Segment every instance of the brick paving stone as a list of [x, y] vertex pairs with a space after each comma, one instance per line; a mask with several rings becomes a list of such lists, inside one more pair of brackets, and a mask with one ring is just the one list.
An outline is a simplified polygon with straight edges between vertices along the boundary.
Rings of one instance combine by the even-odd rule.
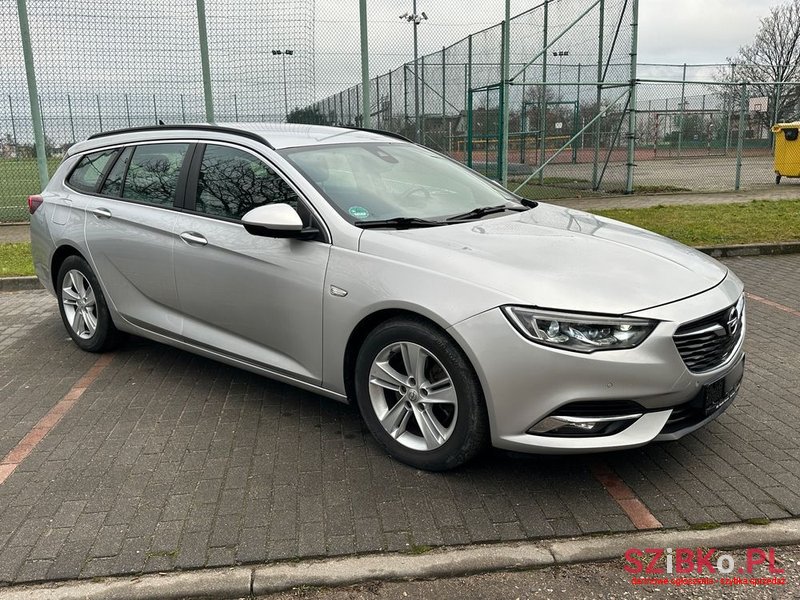
[[[425, 473], [394, 462], [366, 433], [357, 410], [209, 360], [133, 337], [116, 351], [112, 361], [58, 425], [0, 487], [0, 583], [72, 577], [92, 577], [374, 551], [411, 551], [416, 546], [461, 544], [631, 530], [632, 523], [591, 473], [598, 460], [613, 469], [666, 527], [800, 516], [800, 403], [799, 317], [751, 299], [748, 303], [748, 368], [739, 399], [719, 420], [683, 440], [598, 456], [528, 456], [492, 450], [456, 473]], [[53, 299], [42, 291], [0, 294], [0, 454], [5, 455], [93, 364], [97, 357], [79, 351], [64, 333]], [[800, 311], [800, 256], [734, 258], [724, 261], [744, 280], [750, 292]]]

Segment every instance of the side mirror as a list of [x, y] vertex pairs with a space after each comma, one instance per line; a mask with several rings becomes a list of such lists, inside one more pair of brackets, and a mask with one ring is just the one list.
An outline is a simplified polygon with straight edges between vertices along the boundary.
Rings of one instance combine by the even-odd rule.
[[276, 203], [257, 207], [247, 212], [242, 218], [244, 227], [250, 234], [267, 237], [282, 238], [307, 238], [319, 232], [315, 229], [303, 227], [302, 219], [294, 208], [288, 204], [282, 203]]

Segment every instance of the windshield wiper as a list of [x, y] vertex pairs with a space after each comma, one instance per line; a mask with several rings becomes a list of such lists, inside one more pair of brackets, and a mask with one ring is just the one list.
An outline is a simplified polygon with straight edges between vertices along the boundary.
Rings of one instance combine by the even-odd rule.
[[365, 220], [355, 221], [354, 225], [361, 228], [385, 228], [404, 229], [440, 226], [448, 224], [447, 222], [424, 219], [413, 217], [397, 217], [381, 220]]
[[454, 222], [477, 219], [492, 214], [509, 211], [520, 212], [528, 209], [521, 206], [498, 205], [494, 206], [479, 207], [464, 213], [455, 215], [447, 218], [446, 221], [450, 222]]

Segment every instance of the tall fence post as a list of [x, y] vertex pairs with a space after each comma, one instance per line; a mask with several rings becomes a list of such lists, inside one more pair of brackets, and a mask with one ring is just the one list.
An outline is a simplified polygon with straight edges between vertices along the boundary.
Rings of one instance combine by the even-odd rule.
[[[409, 121], [408, 98], [408, 76], [409, 70], [407, 64], [403, 64], [403, 87], [404, 109], [404, 125], [408, 125]], [[415, 126], [415, 133], [416, 131], [416, 124]]]
[[539, 177], [539, 185], [543, 184], [544, 180], [544, 169], [540, 167], [544, 165], [546, 158], [546, 137], [545, 133], [546, 129], [547, 105], [547, 71], [548, 57], [547, 58], [548, 39], [549, 1], [544, 3], [543, 45], [542, 58], [542, 77], [541, 94], [539, 112], [539, 151], [540, 157], [539, 164], [540, 168]]
[[500, 92], [501, 134], [498, 151], [498, 160], [500, 164], [500, 183], [507, 188], [508, 182], [509, 128], [510, 110], [509, 94], [510, 90], [510, 0], [505, 0], [505, 17], [502, 28], [502, 84]]
[[425, 56], [422, 56], [419, 61], [420, 65], [420, 81], [418, 82], [419, 98], [419, 107], [420, 113], [418, 116], [418, 120], [420, 132], [420, 137], [419, 142], [425, 145], [425, 132], [426, 128], [425, 117], [425, 99], [426, 93], [425, 86]]
[[473, 164], [473, 105], [472, 82], [472, 58], [473, 42], [472, 33], [468, 37], [467, 81], [466, 90], [467, 95], [466, 100], [467, 120], [466, 145], [465, 151], [466, 155], [466, 163], [468, 167], [472, 168]]
[[362, 90], [361, 96], [362, 106], [362, 115], [361, 126], [367, 128], [371, 128], [371, 112], [370, 89], [369, 72], [367, 22], [367, 15], [366, 0], [359, 0], [360, 24], [360, 31]]
[[748, 91], [746, 82], [742, 82], [740, 90], [739, 132], [738, 130], [735, 187], [736, 192], [740, 189], [742, 164], [742, 159], [746, 129], [746, 113], [748, 105]]
[[357, 84], [355, 87], [355, 94], [356, 98], [355, 100], [356, 110], [356, 114], [354, 118], [354, 123], [358, 126], [363, 127], [362, 122], [363, 124], [363, 114], [361, 115], [361, 119], [359, 119], [359, 107], [362, 95], [364, 95], [359, 91], [359, 87]]
[[67, 99], [68, 113], [72, 138], [72, 142], [75, 143], [76, 139], [74, 122], [71, 98], [70, 94], [67, 94]]
[[196, 4], [198, 19], [198, 30], [202, 72], [204, 96], [206, 119], [209, 124], [215, 122], [211, 81], [207, 31], [205, 5], [205, 0], [196, 0]]
[[442, 82], [442, 126], [443, 132], [445, 127], [446, 107], [446, 56], [445, 47], [443, 47], [441, 53]]
[[[383, 123], [386, 127], [388, 125], [387, 129], [394, 130], [393, 117], [393, 86], [392, 82], [393, 76], [393, 72], [389, 70], [388, 77], [388, 110], [389, 112], [387, 121], [386, 117], [382, 116]], [[380, 103], [380, 95], [378, 100]], [[382, 109], [382, 105], [380, 108]]]
[[103, 125], [100, 98], [98, 94], [100, 93], [96, 94], [96, 103], [99, 129], [102, 133], [103, 129]]
[[132, 125], [129, 98], [127, 92], [124, 96], [125, 106], [126, 110], [127, 122], [129, 129]]
[[638, 10], [639, 4], [638, 0], [633, 0], [632, 6], [631, 29], [632, 27], [630, 62], [630, 86], [629, 109], [628, 155], [626, 185], [626, 193], [629, 194], [633, 193], [635, 158], [637, 114], [636, 100], [637, 96], [637, 67], [638, 45]]
[[18, 159], [19, 157], [19, 147], [16, 129], [15, 118], [14, 114], [12, 98], [11, 93], [8, 96], [10, 116], [12, 131], [13, 140], [15, 151]]
[[[731, 92], [727, 104], [727, 124], [725, 154], [727, 156], [730, 148], [731, 140], [731, 124], [733, 108], [733, 95]], [[736, 63], [731, 63], [731, 85], [730, 90], [734, 90], [736, 88], [732, 85], [735, 83], [735, 73]]]
[[[375, 81], [376, 112], [375, 113], [377, 125], [378, 128], [381, 128], [382, 124], [381, 122], [383, 117], [382, 116], [381, 98], [380, 85], [381, 76], [376, 76]], [[371, 115], [370, 117], [370, 124], [371, 122]], [[370, 93], [371, 95], [371, 88]]]
[[520, 163], [525, 165], [527, 149], [526, 146], [527, 131], [527, 103], [525, 95], [526, 91], [526, 78], [527, 68], [522, 71], [522, 98], [520, 116], [520, 137], [518, 142], [519, 148]]
[[41, 113], [42, 133], [45, 145], [45, 153], [46, 151], [47, 133], [45, 123], [45, 119], [42, 100], [40, 95], [38, 100], [40, 115]]
[[678, 143], [678, 157], [681, 157], [682, 152], [684, 121], [684, 114], [686, 102], [685, 95], [687, 64], [684, 62], [682, 73], [681, 96], [681, 100], [679, 108], [679, 120]]
[[[603, 88], [602, 81], [604, 77], [604, 71], [603, 67], [604, 57], [605, 4], [605, 0], [601, 0], [599, 5], [598, 52], [597, 77], [596, 106], [599, 115], [602, 110], [601, 104], [602, 100]], [[603, 118], [598, 118], [594, 128], [594, 149], [592, 179], [592, 189], [596, 192], [599, 188], [599, 168], [600, 141], [602, 124]]]
[[[778, 65], [778, 81], [776, 82], [775, 103], [774, 110], [773, 125], [777, 123], [780, 117], [780, 109], [781, 92], [782, 80], [785, 75], [784, 65]], [[772, 146], [773, 152], [775, 147], [775, 137], [773, 134], [772, 139]]]
[[[580, 127], [580, 107], [581, 85], [581, 76], [582, 66], [580, 62], [577, 67], [577, 78], [576, 101], [576, 106], [574, 118], [574, 131], [577, 131]], [[573, 146], [572, 159], [572, 164], [577, 164], [578, 150], [579, 140], [576, 140]], [[580, 144], [582, 150], [582, 136]]]
[[41, 188], [45, 188], [49, 180], [49, 176], [42, 119], [38, 98], [38, 90], [36, 81], [26, 0], [17, 0], [18, 16], [29, 97], [32, 124], [37, 161], [38, 172]]

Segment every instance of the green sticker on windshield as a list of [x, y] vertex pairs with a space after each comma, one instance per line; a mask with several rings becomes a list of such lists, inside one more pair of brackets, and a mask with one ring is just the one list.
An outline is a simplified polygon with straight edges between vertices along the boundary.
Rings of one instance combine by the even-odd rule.
[[353, 217], [357, 219], [363, 219], [369, 217], [370, 213], [366, 208], [359, 206], [353, 206], [348, 209], [348, 213]]

